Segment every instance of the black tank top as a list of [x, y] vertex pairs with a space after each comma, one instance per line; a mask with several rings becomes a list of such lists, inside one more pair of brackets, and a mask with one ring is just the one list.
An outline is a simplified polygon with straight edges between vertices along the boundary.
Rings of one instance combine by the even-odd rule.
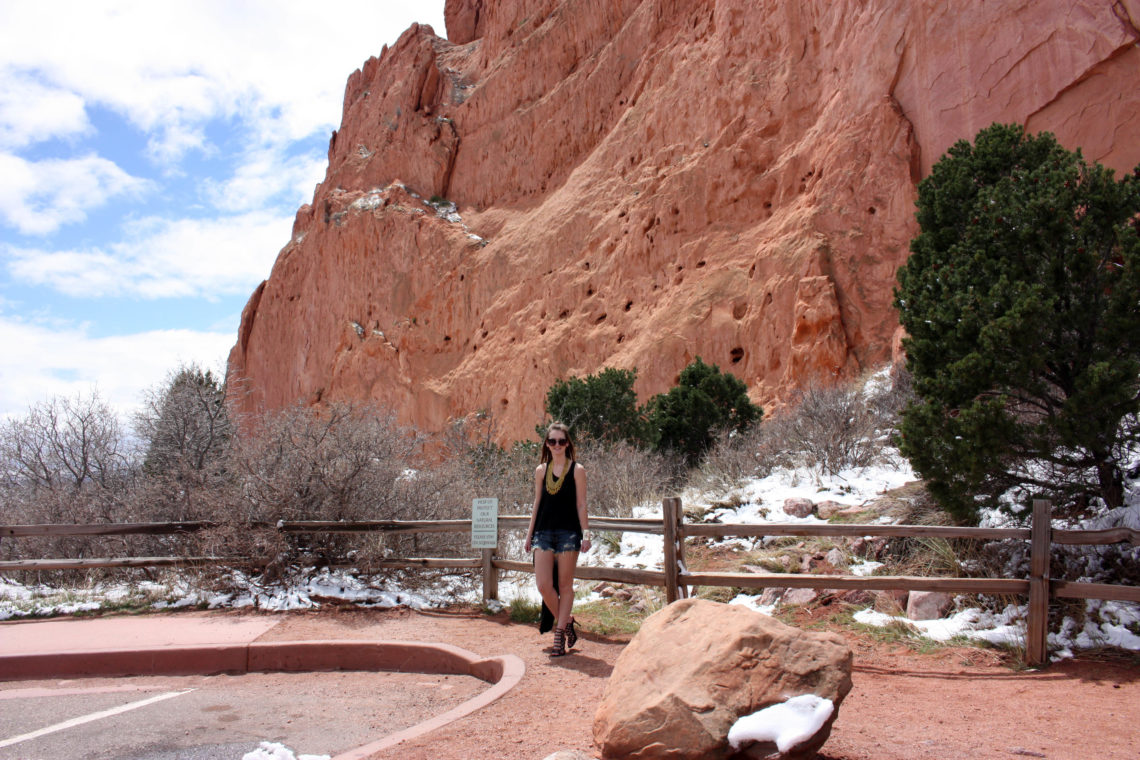
[[[556, 494], [549, 494], [543, 477], [542, 489], [535, 526], [535, 530], [569, 530], [581, 536], [582, 532], [577, 509], [576, 484], [574, 477], [574, 469], [576, 462], [570, 461], [568, 468], [563, 476], [565, 480]], [[551, 467], [549, 461], [545, 467]]]

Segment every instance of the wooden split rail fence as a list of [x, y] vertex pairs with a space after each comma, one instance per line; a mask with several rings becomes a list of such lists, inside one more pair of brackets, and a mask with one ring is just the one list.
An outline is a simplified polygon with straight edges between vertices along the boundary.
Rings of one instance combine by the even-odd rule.
[[[668, 602], [689, 596], [694, 586], [724, 586], [750, 589], [789, 588], [939, 591], [953, 593], [1028, 595], [1027, 658], [1033, 664], [1046, 659], [1048, 605], [1051, 598], [1095, 599], [1140, 602], [1140, 587], [1050, 580], [1051, 545], [1101, 545], [1125, 542], [1140, 543], [1140, 531], [1124, 528], [1097, 530], [1068, 530], [1051, 528], [1049, 501], [1034, 501], [1031, 528], [995, 528], [862, 524], [713, 524], [685, 522], [680, 498], [663, 499], [663, 518], [633, 519], [592, 517], [590, 527], [593, 532], [632, 532], [662, 535], [665, 550], [662, 570], [579, 565], [576, 575], [579, 579], [664, 587]], [[685, 540], [690, 537], [722, 538], [727, 537], [890, 537], [1029, 541], [1030, 569], [1028, 578], [984, 578], [797, 574], [709, 573], [688, 571], [685, 559]], [[206, 565], [215, 564], [255, 566], [266, 562], [238, 557], [127, 557], [123, 558], [66, 559], [59, 558], [0, 561], [0, 573], [54, 570]], [[284, 521], [256, 526], [294, 534], [343, 533], [431, 533], [471, 531], [471, 520], [441, 520], [433, 521]], [[0, 526], [0, 540], [34, 536], [176, 535], [214, 527], [208, 522]], [[373, 567], [398, 569], [421, 568], [481, 570], [484, 600], [497, 599], [500, 571], [533, 572], [532, 563], [496, 557], [496, 549], [484, 549], [478, 558], [390, 558], [373, 563]], [[499, 516], [499, 529], [525, 531], [529, 516]]]

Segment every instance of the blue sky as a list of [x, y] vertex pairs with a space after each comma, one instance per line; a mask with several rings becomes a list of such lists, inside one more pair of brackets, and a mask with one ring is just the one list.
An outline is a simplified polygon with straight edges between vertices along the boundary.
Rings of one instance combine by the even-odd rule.
[[291, 0], [197, 0], [187, 3], [93, 0], [40, 3], [0, 0], [0, 417], [23, 414], [30, 405], [51, 397], [97, 393], [124, 414], [180, 363], [194, 362], [220, 371], [235, 340], [242, 307], [289, 238], [293, 217], [323, 176], [330, 132], [338, 127], [346, 78], [415, 22], [429, 24], [443, 37], [443, 0], [343, 0], [333, 5]]

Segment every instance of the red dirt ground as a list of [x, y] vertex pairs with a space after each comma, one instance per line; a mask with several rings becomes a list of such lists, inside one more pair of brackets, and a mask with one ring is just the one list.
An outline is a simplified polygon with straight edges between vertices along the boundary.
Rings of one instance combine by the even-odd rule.
[[[884, 644], [862, 635], [841, 631], [855, 653], [854, 688], [843, 704], [820, 760], [969, 760], [1028, 757], [1056, 760], [1135, 760], [1140, 708], [1140, 660], [1133, 657], [1084, 658], [1055, 664], [1038, 671], [1012, 670], [996, 652], [973, 648], [943, 648], [920, 654], [900, 644]], [[473, 610], [421, 612], [402, 610], [293, 613], [261, 639], [378, 638], [445, 642], [485, 655], [516, 654], [526, 662], [527, 672], [519, 686], [488, 707], [436, 731], [375, 756], [379, 760], [539, 760], [559, 750], [576, 750], [596, 757], [591, 725], [607, 679], [627, 640], [584, 635], [572, 655], [551, 659], [544, 650], [551, 636], [540, 637], [536, 627], [511, 623], [504, 614], [489, 616]]]

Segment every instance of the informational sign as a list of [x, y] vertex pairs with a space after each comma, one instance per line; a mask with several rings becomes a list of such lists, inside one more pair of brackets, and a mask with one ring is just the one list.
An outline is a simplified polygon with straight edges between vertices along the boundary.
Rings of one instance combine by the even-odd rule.
[[497, 547], [497, 532], [498, 498], [492, 497], [490, 498], [474, 498], [472, 504], [472, 548], [481, 549], [492, 549]]

